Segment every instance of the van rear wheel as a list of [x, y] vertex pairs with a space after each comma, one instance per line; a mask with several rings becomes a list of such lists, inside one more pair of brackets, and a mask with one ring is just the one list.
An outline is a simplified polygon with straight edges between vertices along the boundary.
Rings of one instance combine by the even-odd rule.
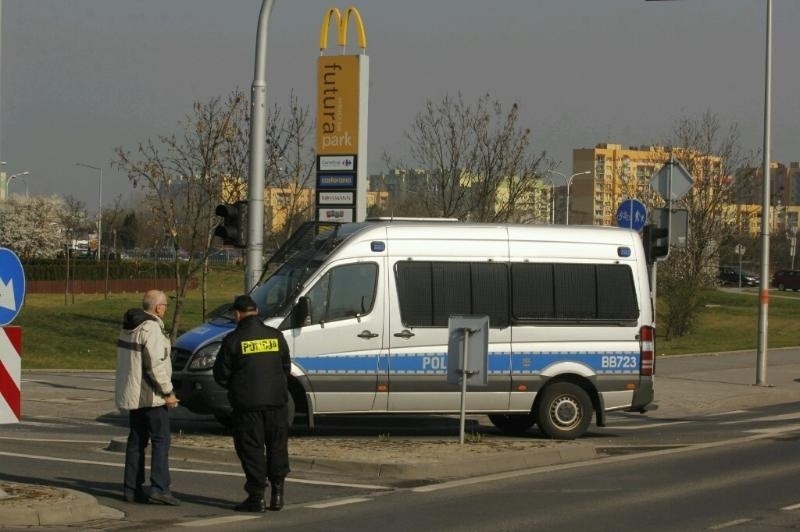
[[558, 382], [548, 386], [541, 392], [542, 396], [537, 408], [537, 422], [542, 432], [548, 437], [553, 439], [570, 440], [582, 436], [588, 428], [593, 412], [592, 402], [587, 392], [578, 385], [568, 382]]
[[493, 425], [505, 433], [511, 435], [519, 435], [524, 433], [535, 424], [535, 417], [530, 414], [518, 414], [514, 415], [496, 414], [489, 414], [489, 418]]

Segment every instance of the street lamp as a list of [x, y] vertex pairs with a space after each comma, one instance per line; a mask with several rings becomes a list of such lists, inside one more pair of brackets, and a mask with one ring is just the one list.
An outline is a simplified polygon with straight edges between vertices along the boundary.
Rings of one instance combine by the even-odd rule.
[[7, 200], [9, 196], [9, 187], [11, 180], [12, 180], [18, 177], [29, 175], [31, 173], [28, 171], [25, 171], [17, 173], [11, 175], [6, 178], [5, 187], [5, 194], [4, 198]]
[[570, 199], [570, 189], [572, 182], [574, 178], [580, 175], [584, 175], [591, 174], [591, 171], [585, 171], [574, 173], [568, 177], [564, 174], [560, 172], [553, 170], [547, 170], [547, 172], [552, 173], [559, 175], [564, 178], [566, 185], [566, 194], [565, 225], [569, 225]]
[[79, 166], [92, 169], [99, 171], [98, 200], [99, 207], [98, 212], [98, 220], [97, 224], [98, 232], [98, 239], [97, 260], [100, 261], [101, 254], [102, 234], [102, 189], [103, 173], [102, 168], [85, 163], [77, 162], [75, 166]]
[[[756, 385], [766, 385], [766, 377], [768, 342], [769, 271], [770, 229], [769, 225], [770, 195], [770, 165], [771, 143], [771, 90], [773, 4], [773, 0], [766, 0], [766, 7], [765, 80], [764, 87], [764, 117], [762, 161], [763, 167], [763, 175], [761, 187], [761, 249], [760, 256], [761, 262], [759, 292], [759, 305], [756, 371]], [[649, 1], [662, 1], [660, 0], [645, 0]]]

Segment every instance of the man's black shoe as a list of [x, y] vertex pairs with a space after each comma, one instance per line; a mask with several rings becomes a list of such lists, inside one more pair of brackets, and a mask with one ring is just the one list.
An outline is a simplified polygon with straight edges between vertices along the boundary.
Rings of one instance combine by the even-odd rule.
[[284, 502], [284, 482], [273, 482], [271, 490], [270, 509], [272, 511], [278, 511], [282, 509]]
[[241, 503], [235, 506], [235, 511], [242, 512], [266, 512], [266, 504], [265, 499], [261, 496], [253, 496], [251, 495]]
[[180, 500], [175, 497], [169, 493], [159, 492], [152, 492], [149, 497], [149, 502], [159, 504], [174, 506], [180, 505]]

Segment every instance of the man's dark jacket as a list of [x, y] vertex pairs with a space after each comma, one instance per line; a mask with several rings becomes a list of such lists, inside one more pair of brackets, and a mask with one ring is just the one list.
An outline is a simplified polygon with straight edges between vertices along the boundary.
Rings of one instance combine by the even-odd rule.
[[239, 411], [249, 411], [281, 406], [287, 403], [288, 399], [287, 377], [291, 369], [291, 360], [288, 346], [281, 332], [274, 328], [264, 325], [258, 316], [252, 315], [240, 320], [235, 330], [224, 338], [213, 368], [214, 379], [221, 386], [228, 389], [228, 397], [232, 407]]

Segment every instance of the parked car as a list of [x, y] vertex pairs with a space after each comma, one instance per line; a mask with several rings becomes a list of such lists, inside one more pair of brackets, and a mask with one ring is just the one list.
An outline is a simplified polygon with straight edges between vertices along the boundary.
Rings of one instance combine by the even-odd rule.
[[741, 286], [757, 286], [760, 280], [759, 276], [743, 270], [740, 272], [739, 267], [723, 266], [719, 266], [718, 280], [722, 286], [739, 286], [741, 276]]
[[789, 289], [796, 291], [800, 290], [800, 270], [779, 270], [774, 273], [771, 282], [771, 286], [782, 291]]

